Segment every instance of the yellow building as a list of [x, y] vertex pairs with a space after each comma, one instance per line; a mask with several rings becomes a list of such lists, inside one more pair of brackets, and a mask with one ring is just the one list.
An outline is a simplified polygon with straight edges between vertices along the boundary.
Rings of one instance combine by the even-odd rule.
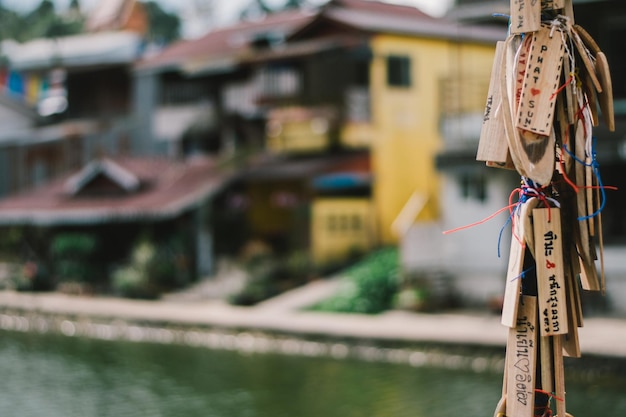
[[[366, 251], [377, 246], [397, 243], [404, 232], [416, 221], [435, 221], [440, 215], [440, 182], [435, 157], [442, 148], [446, 130], [457, 127], [464, 135], [473, 135], [472, 147], [479, 135], [465, 125], [482, 117], [496, 39], [504, 38], [504, 31], [471, 28], [428, 16], [414, 7], [395, 5], [373, 0], [331, 0], [316, 11], [295, 10], [269, 15], [262, 20], [244, 21], [165, 51], [158, 60], [167, 70], [185, 54], [186, 59], [178, 63], [179, 73], [163, 76], [164, 97], [185, 85], [191, 95], [204, 90], [214, 92], [216, 122], [181, 145], [181, 149], [237, 150], [245, 147], [255, 155], [236, 186], [247, 204], [245, 220], [250, 239], [273, 242], [284, 251], [310, 250], [320, 262], [357, 250]], [[346, 223], [360, 226], [338, 238], [341, 229], [332, 225], [344, 218], [358, 219]], [[262, 159], [257, 156], [259, 141], [263, 146]]]
[[[472, 145], [477, 139], [476, 121], [482, 119], [496, 40], [504, 37], [502, 30], [469, 28], [428, 16], [414, 8], [364, 0], [335, 0], [329, 2], [314, 19], [289, 38], [282, 52], [267, 61], [267, 68], [280, 68], [280, 75], [291, 80], [298, 93], [290, 96], [285, 107], [279, 102], [268, 121], [268, 149], [283, 155], [333, 153], [367, 149], [370, 158], [371, 184], [369, 192], [358, 199], [348, 198], [340, 192], [315, 197], [311, 205], [311, 247], [316, 259], [329, 259], [357, 248], [365, 250], [380, 245], [395, 244], [413, 222], [437, 220], [440, 215], [440, 182], [435, 160], [443, 145], [443, 130], [460, 129], [473, 136]], [[332, 218], [357, 217], [368, 229], [363, 235], [336, 228]]]
[[371, 45], [373, 56], [371, 67], [372, 125], [376, 133], [372, 145], [372, 168], [375, 175], [373, 195], [378, 221], [381, 243], [395, 243], [401, 232], [394, 224], [400, 221], [398, 217], [414, 195], [423, 202], [413, 209], [414, 221], [437, 221], [440, 211], [440, 188], [439, 175], [436, 168], [436, 157], [443, 145], [442, 129], [445, 125], [458, 123], [461, 118], [474, 114], [482, 116], [494, 52], [493, 43], [484, 43], [463, 39], [451, 39], [445, 34], [437, 38], [420, 35], [382, 33], [372, 38]]

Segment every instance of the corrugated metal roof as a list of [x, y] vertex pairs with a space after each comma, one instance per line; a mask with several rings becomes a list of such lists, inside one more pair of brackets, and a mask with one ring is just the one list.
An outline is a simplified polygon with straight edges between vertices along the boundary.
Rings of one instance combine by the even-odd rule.
[[182, 66], [189, 65], [187, 61], [202, 60], [210, 57], [213, 60], [221, 58], [226, 61], [236, 54], [248, 48], [253, 40], [260, 35], [272, 32], [278, 32], [286, 36], [312, 19], [314, 15], [310, 12], [300, 11], [289, 11], [270, 15], [261, 20], [251, 21], [244, 21], [232, 26], [212, 31], [200, 38], [192, 40], [181, 40], [153, 56], [144, 59], [137, 64], [136, 69], [141, 70], [162, 70], [170, 68], [178, 69]]
[[8, 57], [11, 67], [16, 70], [30, 70], [50, 68], [59, 64], [66, 68], [110, 64], [127, 64], [132, 63], [139, 57], [143, 42], [141, 36], [136, 33], [128, 31], [120, 31], [118, 32], [104, 32], [54, 38], [42, 38], [16, 45], [8, 51]]
[[69, 177], [65, 177], [31, 191], [8, 197], [0, 201], [0, 224], [42, 225], [99, 224], [114, 222], [158, 220], [171, 219], [197, 206], [219, 190], [231, 178], [218, 170], [214, 161], [208, 158], [196, 158], [186, 162], [169, 160], [162, 158], [115, 158], [115, 163], [132, 173], [146, 186], [136, 192], [123, 196], [70, 196], [64, 188]]

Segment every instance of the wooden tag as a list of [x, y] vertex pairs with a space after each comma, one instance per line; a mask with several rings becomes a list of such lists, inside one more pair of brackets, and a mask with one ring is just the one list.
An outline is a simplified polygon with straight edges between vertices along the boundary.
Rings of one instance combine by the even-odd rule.
[[551, 181], [554, 174], [555, 165], [556, 137], [552, 129], [549, 136], [538, 135], [532, 132], [519, 130], [519, 138], [520, 148], [523, 153], [519, 157], [525, 166], [525, 170], [528, 178], [532, 179], [536, 184], [543, 185], [548, 185]]
[[541, 384], [542, 391], [553, 392], [554, 390], [553, 348], [552, 341], [553, 337], [539, 337], [539, 341], [540, 347], [539, 352]]
[[558, 400], [556, 404], [557, 412], [557, 416], [567, 416], [566, 409], [566, 402], [565, 381], [564, 368], [563, 355], [562, 338], [557, 336], [553, 338], [553, 351], [554, 381], [554, 391]]
[[573, 25], [573, 30], [575, 34], [579, 36], [583, 43], [594, 55], [601, 51], [600, 47], [590, 34], [582, 27], [579, 25]]
[[581, 353], [579, 341], [578, 328], [582, 326], [582, 311], [578, 283], [573, 273], [571, 265], [572, 259], [567, 258], [566, 272], [565, 276], [567, 291], [568, 313], [568, 334], [562, 336], [563, 353], [569, 357], [580, 357]]
[[590, 53], [583, 41], [577, 32], [574, 29], [571, 33], [571, 38], [582, 61], [587, 74], [588, 74], [595, 88], [598, 92], [602, 92], [602, 86], [596, 73], [596, 66], [592, 61]]
[[599, 104], [597, 99], [596, 92], [595, 88], [591, 79], [591, 76], [585, 71], [582, 77], [582, 85], [585, 96], [587, 100], [589, 110], [591, 114], [594, 128], [595, 127], [599, 126], [599, 122], [598, 109]]
[[518, 129], [514, 126], [513, 116], [517, 111], [516, 106], [520, 98], [525, 80], [524, 74], [530, 56], [529, 52], [532, 45], [532, 38], [528, 37], [516, 50], [513, 45], [514, 37], [508, 37], [504, 63], [505, 69], [503, 71], [505, 76], [501, 78], [501, 89], [503, 96], [502, 107], [504, 124], [511, 158], [517, 171], [523, 176], [527, 177], [540, 184], [544, 185], [549, 183], [553, 176], [555, 160], [555, 137], [551, 128], [549, 136], [544, 136], [531, 132]]
[[534, 412], [537, 339], [537, 301], [535, 297], [527, 296], [521, 296], [515, 328], [509, 329], [506, 352], [507, 374], [506, 416], [525, 417], [532, 417]]
[[517, 326], [517, 319], [518, 305], [521, 287], [524, 258], [526, 246], [524, 239], [523, 223], [520, 217], [515, 214], [513, 215], [517, 218], [513, 226], [509, 258], [505, 287], [502, 312], [501, 323], [506, 326], [513, 328]]
[[[514, 152], [513, 149], [517, 149], [520, 145], [518, 137], [519, 133], [515, 127], [513, 121], [513, 115], [515, 110], [516, 100], [516, 80], [519, 75], [513, 72], [516, 66], [517, 44], [519, 37], [513, 36], [509, 36], [506, 41], [506, 46], [505, 57], [502, 63], [503, 67], [502, 72], [503, 76], [500, 78], [502, 98], [502, 113], [510, 155], [516, 169], [519, 174], [526, 177], [528, 176], [524, 166], [519, 156], [521, 153], [519, 150]], [[523, 44], [518, 46], [523, 49]]]
[[539, 1], [533, 0], [511, 0], [511, 19], [510, 32], [513, 34], [520, 34], [538, 31], [541, 26], [541, 5]]
[[600, 291], [602, 290], [596, 268], [594, 262], [587, 262], [581, 258], [579, 258], [580, 266], [581, 270], [580, 275], [580, 279], [582, 288], [588, 291]]
[[569, 17], [569, 22], [571, 25], [575, 24], [575, 19], [573, 5], [573, 0], [564, 0], [564, 8], [563, 13], [568, 19]]
[[501, 41], [496, 43], [496, 48], [488, 94], [478, 148], [476, 160], [483, 161], [489, 161], [496, 164], [506, 164], [510, 158], [508, 148], [508, 143], [504, 137], [505, 129], [502, 114], [502, 96], [500, 88], [500, 77], [502, 77], [502, 62], [504, 58], [505, 42]]
[[[578, 104], [574, 98], [576, 95], [575, 89], [576, 89], [576, 81], [570, 82], [568, 86], [564, 89], [565, 100], [568, 119], [569, 124], [573, 124], [576, 120], [576, 116], [578, 109]], [[563, 70], [567, 83], [571, 79], [572, 75], [571, 65], [569, 59], [563, 59]], [[560, 104], [557, 102], [557, 106]]]
[[[587, 194], [584, 188], [586, 184], [586, 168], [581, 162], [575, 162], [575, 181], [579, 189], [576, 195], [577, 215], [578, 218], [583, 218], [587, 216], [589, 212], [587, 206], [588, 202], [587, 198]], [[586, 262], [591, 262], [591, 250], [589, 246], [589, 220], [580, 220], [577, 228], [579, 232], [575, 239], [582, 259]], [[587, 157], [585, 149], [587, 139], [584, 124], [580, 119], [576, 125], [574, 151], [577, 161], [586, 161]]]
[[547, 137], [551, 132], [555, 111], [555, 104], [560, 81], [564, 50], [560, 31], [554, 31], [552, 37], [550, 28], [544, 28], [533, 34], [532, 44], [525, 74], [525, 79], [518, 109], [517, 128], [530, 131]]
[[560, 222], [561, 216], [559, 208], [553, 207], [549, 208], [538, 208], [533, 210], [533, 221], [535, 240], [535, 252], [538, 294], [538, 303], [540, 315], [540, 327], [542, 336], [551, 336], [568, 333], [567, 314], [567, 305], [564, 275], [564, 262], [562, 244], [561, 226]]
[[603, 119], [608, 127], [609, 131], [614, 132], [615, 130], [615, 119], [613, 97], [613, 90], [612, 83], [608, 61], [605, 54], [599, 51], [596, 55], [596, 70], [602, 89], [598, 94], [600, 107], [602, 112]]

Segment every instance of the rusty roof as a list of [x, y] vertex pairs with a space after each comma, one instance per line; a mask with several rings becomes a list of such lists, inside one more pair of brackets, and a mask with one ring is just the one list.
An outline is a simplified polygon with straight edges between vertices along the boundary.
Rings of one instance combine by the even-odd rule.
[[171, 219], [199, 205], [216, 193], [230, 180], [230, 176], [219, 170], [214, 160], [206, 157], [196, 157], [184, 162], [152, 157], [150, 158], [116, 158], [108, 161], [133, 174], [143, 185], [138, 191], [120, 195], [97, 196], [93, 195], [75, 195], [67, 191], [68, 180], [75, 177], [76, 173], [71, 174], [36, 189], [4, 198], [0, 202], [0, 224], [57, 225], [84, 225], [120, 222]]

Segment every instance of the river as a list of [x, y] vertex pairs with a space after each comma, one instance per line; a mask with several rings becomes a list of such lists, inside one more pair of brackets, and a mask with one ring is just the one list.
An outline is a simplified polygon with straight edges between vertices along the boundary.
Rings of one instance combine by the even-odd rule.
[[[168, 344], [97, 340], [59, 335], [0, 331], [0, 417], [133, 417], [137, 416], [212, 417], [490, 417], [500, 396], [502, 376], [500, 372], [486, 368], [475, 370], [427, 365], [358, 360], [352, 358], [312, 357], [271, 353], [251, 353]], [[572, 383], [568, 383], [568, 411], [576, 417], [626, 416], [625, 381], [602, 377], [579, 377]]]

